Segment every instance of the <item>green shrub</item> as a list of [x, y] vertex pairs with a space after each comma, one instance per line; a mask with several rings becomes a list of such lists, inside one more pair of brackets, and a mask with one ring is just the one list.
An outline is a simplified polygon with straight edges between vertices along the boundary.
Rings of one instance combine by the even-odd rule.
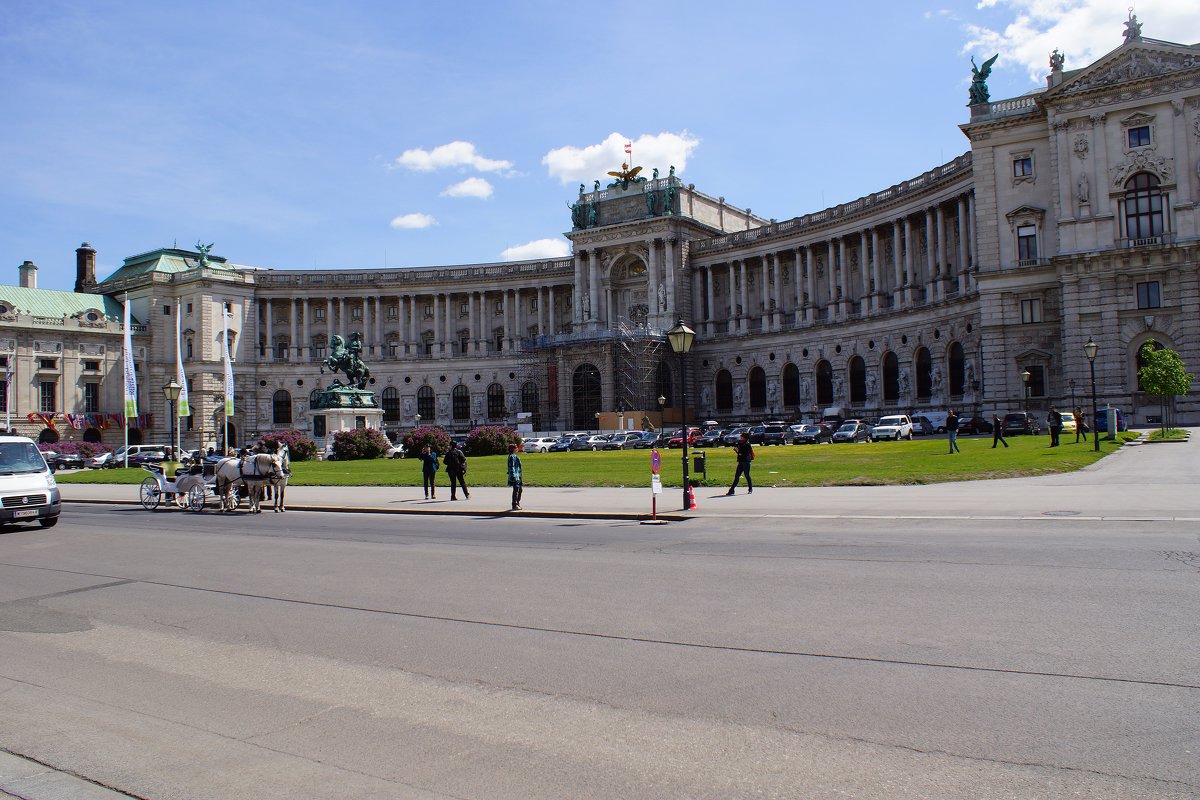
[[391, 446], [391, 442], [382, 431], [372, 428], [340, 431], [334, 434], [333, 441], [333, 455], [336, 460], [341, 461], [372, 459], [384, 456]]
[[260, 443], [273, 452], [277, 450], [280, 443], [286, 444], [289, 450], [291, 461], [308, 461], [313, 459], [317, 456], [318, 447], [315, 441], [306, 436], [304, 432], [294, 429], [286, 429], [268, 433], [260, 437]]
[[522, 444], [522, 437], [513, 429], [506, 426], [481, 426], [474, 429], [469, 433], [464, 449], [465, 454], [469, 456], [499, 455], [507, 453], [509, 444]]
[[448, 452], [451, 441], [450, 435], [442, 428], [427, 426], [416, 428], [406, 433], [402, 439], [405, 450], [405, 457], [416, 458], [426, 444], [441, 456]]

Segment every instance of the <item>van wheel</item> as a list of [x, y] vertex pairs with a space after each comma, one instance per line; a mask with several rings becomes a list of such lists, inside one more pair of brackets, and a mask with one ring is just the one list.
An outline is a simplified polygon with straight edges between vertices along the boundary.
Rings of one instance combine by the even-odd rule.
[[913, 441], [913, 433], [910, 431], [907, 435], [906, 439], [909, 441]]
[[50, 528], [55, 526], [59, 521], [57, 516], [53, 517], [49, 517], [43, 518], [39, 520], [39, 524], [44, 528]]
[[938, 427], [935, 432], [938, 434], [942, 434], [946, 433], [946, 429], [943, 427]]

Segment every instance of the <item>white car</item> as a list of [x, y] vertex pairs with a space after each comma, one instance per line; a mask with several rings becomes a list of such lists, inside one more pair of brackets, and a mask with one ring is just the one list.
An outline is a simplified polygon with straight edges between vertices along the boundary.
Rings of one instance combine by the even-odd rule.
[[386, 458], [396, 459], [403, 458], [405, 454], [405, 449], [402, 443], [396, 444], [389, 448], [385, 455]]
[[876, 441], [887, 439], [898, 441], [903, 438], [910, 441], [913, 437], [913, 423], [907, 415], [893, 415], [882, 417], [872, 430], [871, 438]]
[[544, 453], [548, 452], [550, 447], [559, 440], [553, 437], [541, 437], [525, 439], [523, 443], [524, 452], [531, 453]]

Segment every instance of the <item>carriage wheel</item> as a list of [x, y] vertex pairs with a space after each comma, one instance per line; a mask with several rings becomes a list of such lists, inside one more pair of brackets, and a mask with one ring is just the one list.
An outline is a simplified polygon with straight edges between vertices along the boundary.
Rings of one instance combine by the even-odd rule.
[[204, 511], [206, 494], [203, 484], [195, 484], [187, 491], [187, 507], [194, 512], [199, 512]]
[[224, 499], [225, 503], [225, 507], [229, 510], [236, 510], [240, 504], [241, 500], [235, 487], [231, 486], [226, 491]]
[[139, 493], [139, 499], [142, 506], [147, 510], [155, 510], [161, 501], [161, 494], [158, 482], [155, 477], [146, 477], [140, 486]]

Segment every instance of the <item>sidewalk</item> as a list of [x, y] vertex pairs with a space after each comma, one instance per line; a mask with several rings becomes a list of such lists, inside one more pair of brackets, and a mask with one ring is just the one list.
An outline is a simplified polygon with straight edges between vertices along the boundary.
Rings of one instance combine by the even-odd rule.
[[[1078, 472], [1039, 477], [908, 486], [833, 487], [772, 487], [770, 474], [755, 473], [756, 491], [750, 495], [740, 486], [736, 496], [726, 497], [727, 486], [696, 488], [697, 510], [683, 513], [681, 488], [665, 488], [658, 498], [658, 515], [673, 521], [694, 518], [751, 518], [769, 516], [813, 518], [977, 518], [1032, 519], [1050, 517], [1076, 517], [1084, 519], [1200, 521], [1196, 476], [1200, 473], [1200, 441], [1178, 444], [1130, 445]], [[525, 488], [521, 512], [509, 512], [511, 490], [505, 487], [472, 488], [470, 500], [449, 501], [449, 488], [439, 488], [438, 500], [424, 500], [419, 487], [291, 487], [286, 493], [288, 510], [419, 514], [510, 515], [563, 518], [631, 520], [649, 518], [651, 506], [650, 488]], [[136, 485], [61, 485], [63, 501], [137, 505]]]

